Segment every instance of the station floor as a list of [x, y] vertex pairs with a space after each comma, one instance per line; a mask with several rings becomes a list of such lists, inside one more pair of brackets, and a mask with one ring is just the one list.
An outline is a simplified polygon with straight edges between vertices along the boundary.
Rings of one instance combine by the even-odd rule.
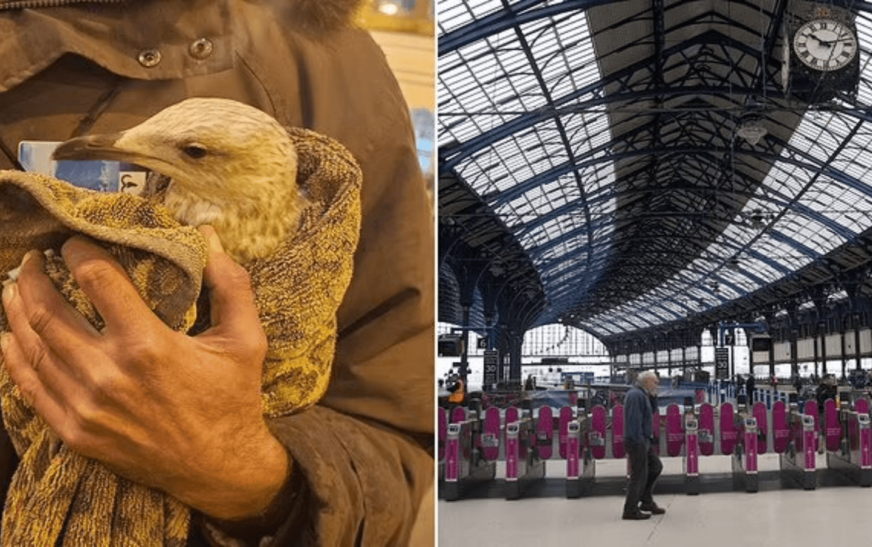
[[[597, 463], [596, 475], [599, 480], [592, 495], [576, 499], [562, 497], [563, 461], [551, 462], [546, 469], [546, 487], [540, 488], [537, 496], [511, 501], [496, 497], [496, 488], [482, 489], [470, 499], [438, 503], [438, 546], [475, 545], [509, 547], [541, 547], [582, 545], [665, 547], [680, 545], [697, 545], [701, 547], [772, 546], [868, 545], [872, 488], [862, 488], [848, 482], [835, 472], [826, 470], [826, 457], [818, 455], [818, 486], [808, 491], [781, 481], [777, 456], [768, 454], [759, 456], [760, 492], [733, 491], [729, 456], [700, 458], [701, 472], [707, 476], [704, 491], [692, 497], [680, 491], [681, 458], [663, 458], [664, 468], [663, 488], [655, 487], [655, 501], [668, 512], [645, 521], [622, 521], [624, 461], [606, 460]], [[497, 467], [497, 479], [504, 477], [504, 469]]]

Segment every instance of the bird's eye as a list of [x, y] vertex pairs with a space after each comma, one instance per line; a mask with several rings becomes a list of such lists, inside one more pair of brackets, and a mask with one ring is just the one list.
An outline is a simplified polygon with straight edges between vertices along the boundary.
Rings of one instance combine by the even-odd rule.
[[195, 159], [201, 159], [207, 155], [207, 149], [203, 145], [197, 144], [190, 144], [183, 147], [183, 152], [188, 156]]

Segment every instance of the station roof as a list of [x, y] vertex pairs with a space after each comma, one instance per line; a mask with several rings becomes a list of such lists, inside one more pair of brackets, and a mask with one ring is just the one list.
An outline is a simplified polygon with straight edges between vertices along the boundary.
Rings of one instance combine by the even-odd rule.
[[[784, 29], [798, 4], [784, 0], [739, 1], [595, 0], [440, 0], [438, 19], [438, 80], [440, 321], [460, 323], [462, 291], [450, 276], [474, 278], [473, 324], [489, 314], [487, 299], [504, 300], [502, 313], [520, 314], [524, 328], [560, 321], [583, 329], [608, 342], [681, 325], [707, 326], [720, 319], [778, 312], [788, 298], [809, 300], [808, 288], [866, 266], [872, 255], [872, 70], [872, 6], [866, 2], [848, 2], [859, 36], [860, 85], [814, 105], [785, 93], [782, 63]], [[767, 132], [755, 143], [753, 130], [761, 126]]]

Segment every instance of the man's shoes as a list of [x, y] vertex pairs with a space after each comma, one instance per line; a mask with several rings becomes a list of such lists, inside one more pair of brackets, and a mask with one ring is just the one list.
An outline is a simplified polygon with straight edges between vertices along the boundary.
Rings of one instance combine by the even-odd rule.
[[650, 514], [641, 512], [640, 510], [636, 512], [628, 513], [627, 512], [623, 513], [622, 518], [624, 520], [643, 520], [648, 519], [652, 516]]
[[648, 504], [640, 504], [640, 510], [649, 512], [653, 515], [662, 515], [666, 513], [666, 510], [656, 505], [656, 503], [652, 503]]

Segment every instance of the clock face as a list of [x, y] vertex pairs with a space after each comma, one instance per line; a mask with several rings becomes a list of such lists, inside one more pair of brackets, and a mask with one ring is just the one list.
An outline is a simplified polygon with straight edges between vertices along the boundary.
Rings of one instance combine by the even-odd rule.
[[813, 69], [820, 71], [833, 71], [844, 67], [850, 63], [857, 54], [858, 44], [856, 37], [846, 24], [830, 19], [818, 19], [806, 23], [800, 27], [794, 35], [793, 44], [794, 51], [801, 62]]

